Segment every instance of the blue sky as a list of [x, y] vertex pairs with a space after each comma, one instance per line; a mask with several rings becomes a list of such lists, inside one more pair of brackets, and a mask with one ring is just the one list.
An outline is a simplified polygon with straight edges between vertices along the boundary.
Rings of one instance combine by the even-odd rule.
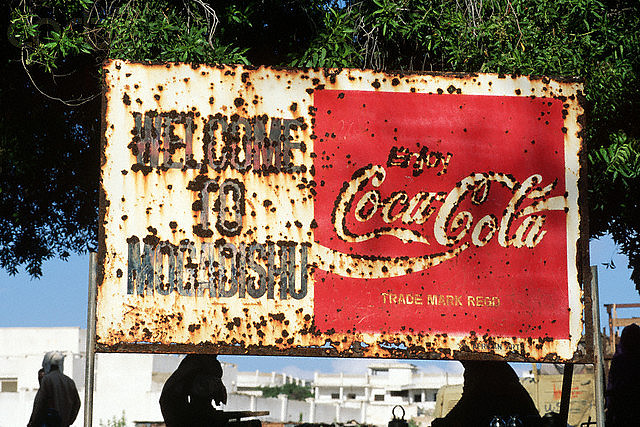
[[[66, 262], [58, 260], [51, 260], [44, 265], [42, 279], [32, 279], [25, 273], [12, 276], [0, 270], [0, 327], [32, 327], [73, 326], [86, 327], [86, 320], [88, 273], [88, 256], [78, 256], [74, 255]], [[640, 298], [631, 280], [626, 257], [622, 255], [609, 237], [591, 241], [590, 247], [591, 265], [598, 265], [599, 273], [600, 303], [640, 303]], [[266, 372], [275, 371], [296, 375], [309, 376], [312, 371], [329, 372], [362, 372], [370, 361], [358, 359], [320, 359], [284, 357], [249, 356], [222, 356], [219, 358], [237, 364], [240, 370], [249, 371], [259, 369]], [[461, 372], [461, 367], [457, 362], [412, 361], [424, 370], [435, 371]], [[601, 306], [601, 324], [606, 326], [607, 320], [606, 311]], [[619, 312], [624, 317], [634, 315], [639, 316], [640, 311]], [[606, 268], [602, 265], [613, 262], [616, 268]], [[530, 364], [523, 364], [522, 370], [529, 369]]]

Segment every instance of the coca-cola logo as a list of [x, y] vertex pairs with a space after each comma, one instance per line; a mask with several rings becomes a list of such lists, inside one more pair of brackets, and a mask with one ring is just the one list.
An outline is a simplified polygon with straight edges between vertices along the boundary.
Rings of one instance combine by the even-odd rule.
[[[332, 216], [335, 233], [344, 242], [362, 242], [382, 236], [392, 236], [405, 243], [415, 242], [429, 245], [434, 241], [442, 246], [453, 247], [463, 242], [463, 249], [473, 246], [482, 247], [495, 237], [500, 246], [528, 247], [533, 248], [542, 240], [546, 232], [543, 228], [546, 221], [545, 211], [565, 209], [565, 196], [549, 196], [558, 183], [557, 179], [542, 188], [542, 176], [534, 174], [519, 183], [513, 176], [502, 173], [474, 173], [457, 182], [448, 193], [438, 192], [418, 191], [411, 195], [404, 191], [392, 191], [388, 197], [383, 197], [379, 189], [384, 183], [387, 175], [385, 167], [380, 165], [368, 165], [357, 170], [338, 194]], [[499, 184], [511, 192], [511, 197], [501, 211], [474, 218], [472, 211], [459, 209], [466, 198], [474, 205], [483, 205], [490, 197], [492, 185]], [[347, 219], [351, 217], [362, 223], [369, 223], [375, 216], [388, 225], [359, 234], [350, 231]], [[414, 224], [423, 224], [434, 215], [433, 228], [417, 230], [407, 227]], [[446, 258], [445, 254], [435, 257], [434, 261]]]

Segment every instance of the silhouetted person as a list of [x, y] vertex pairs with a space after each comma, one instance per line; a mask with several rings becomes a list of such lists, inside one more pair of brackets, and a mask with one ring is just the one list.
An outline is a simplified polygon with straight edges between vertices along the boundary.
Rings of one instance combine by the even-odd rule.
[[44, 374], [41, 379], [40, 386], [34, 400], [33, 410], [27, 427], [69, 427], [75, 420], [80, 408], [80, 399], [74, 381], [62, 373], [63, 369], [64, 355], [58, 352], [49, 352], [45, 354], [42, 365]]
[[506, 421], [512, 416], [518, 416], [524, 427], [540, 425], [540, 416], [531, 397], [520, 383], [516, 373], [506, 362], [482, 361], [461, 361], [465, 369], [464, 374], [463, 392], [459, 401], [445, 417], [436, 419], [432, 423], [432, 427], [488, 427], [494, 416], [500, 416]]
[[160, 405], [162, 414], [167, 427], [209, 427], [227, 424], [222, 415], [222, 411], [217, 411], [212, 405], [212, 399], [218, 404], [227, 402], [226, 388], [222, 382], [222, 368], [215, 355], [190, 354], [185, 357], [176, 370], [167, 380], [163, 388], [160, 399]]
[[609, 374], [609, 378], [606, 395], [607, 417], [607, 427], [614, 426], [631, 426], [640, 425], [640, 327], [634, 323], [623, 329], [618, 347], [612, 359]]

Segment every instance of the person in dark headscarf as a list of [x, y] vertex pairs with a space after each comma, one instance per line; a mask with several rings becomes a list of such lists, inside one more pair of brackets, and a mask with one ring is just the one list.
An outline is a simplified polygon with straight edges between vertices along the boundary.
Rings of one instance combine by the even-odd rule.
[[49, 352], [45, 354], [42, 365], [44, 373], [41, 379], [40, 386], [34, 400], [33, 410], [27, 427], [68, 427], [75, 421], [81, 405], [79, 397], [74, 381], [63, 373], [64, 355], [58, 352]]
[[222, 411], [217, 411], [212, 405], [212, 399], [217, 404], [226, 403], [227, 399], [226, 389], [222, 381], [222, 368], [215, 355], [190, 354], [185, 357], [176, 370], [165, 382], [160, 399], [160, 405], [162, 414], [167, 427], [209, 427], [223, 425], [227, 422], [222, 416]]
[[619, 344], [611, 362], [608, 384], [606, 394], [607, 426], [627, 426], [640, 425], [640, 380], [640, 327], [634, 323], [625, 327], [622, 331]]
[[432, 423], [432, 427], [488, 427], [494, 416], [500, 417], [506, 422], [512, 415], [519, 419], [524, 427], [540, 425], [540, 417], [533, 401], [519, 381], [517, 374], [506, 362], [494, 361], [461, 361], [465, 369], [464, 374], [463, 392], [459, 401], [444, 418], [435, 419]]

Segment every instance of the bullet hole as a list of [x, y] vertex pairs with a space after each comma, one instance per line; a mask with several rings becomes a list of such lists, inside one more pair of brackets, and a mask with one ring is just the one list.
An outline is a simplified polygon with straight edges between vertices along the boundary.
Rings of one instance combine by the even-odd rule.
[[245, 103], [244, 99], [239, 97], [234, 99], [234, 104], [237, 108], [242, 107]]

